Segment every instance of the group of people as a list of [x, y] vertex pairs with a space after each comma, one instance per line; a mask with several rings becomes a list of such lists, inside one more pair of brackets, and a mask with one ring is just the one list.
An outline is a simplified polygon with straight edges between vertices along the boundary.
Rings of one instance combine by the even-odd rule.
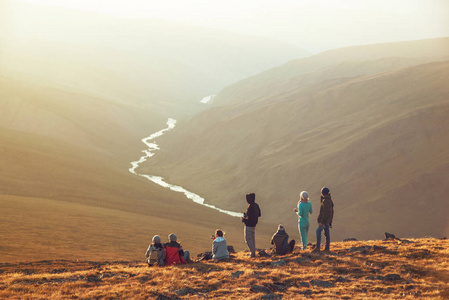
[[[173, 233], [168, 236], [169, 243], [162, 244], [160, 236], [155, 235], [145, 254], [149, 265], [154, 265], [167, 266], [179, 264], [184, 264], [190, 262], [190, 254], [188, 250], [183, 250], [181, 245], [177, 241], [177, 236]], [[329, 253], [330, 249], [330, 228], [332, 228], [333, 212], [334, 205], [328, 188], [324, 187], [321, 190], [320, 212], [317, 219], [318, 225], [316, 232], [316, 245], [312, 252], [321, 252], [321, 237], [323, 230], [326, 240], [324, 251]], [[248, 204], [247, 209], [241, 220], [244, 224], [244, 235], [245, 241], [250, 251], [250, 257], [256, 257], [255, 234], [255, 228], [261, 215], [261, 211], [259, 206], [255, 201], [255, 193], [247, 193], [246, 200]], [[302, 244], [302, 249], [306, 250], [308, 243], [309, 219], [309, 215], [313, 213], [312, 207], [307, 191], [301, 192], [297, 207], [294, 208], [294, 212], [298, 215], [298, 227]], [[277, 231], [272, 237], [271, 241], [274, 253], [283, 255], [293, 251], [295, 244], [295, 240], [288, 241], [289, 237], [285, 230], [284, 226], [280, 224]], [[227, 247], [227, 243], [222, 230], [217, 229], [212, 237], [213, 241], [211, 258], [217, 261], [229, 258], [229, 253]]]
[[[322, 187], [321, 192], [320, 211], [317, 219], [318, 225], [316, 232], [316, 244], [313, 252], [321, 252], [321, 237], [323, 229], [326, 240], [326, 244], [324, 249], [325, 253], [330, 251], [330, 228], [332, 228], [333, 212], [334, 205], [331, 197], [330, 190], [326, 187]], [[241, 219], [245, 224], [244, 234], [246, 243], [250, 251], [250, 256], [255, 258], [255, 228], [261, 215], [260, 207], [255, 201], [255, 193], [246, 194], [246, 199], [248, 203], [247, 211]], [[298, 227], [302, 244], [302, 249], [305, 250], [308, 244], [309, 220], [309, 215], [313, 213], [312, 207], [307, 191], [301, 192], [297, 207], [294, 208], [294, 212], [298, 214]], [[273, 246], [273, 251], [277, 254], [285, 254], [293, 251], [295, 244], [295, 240], [288, 241], [289, 237], [285, 230], [284, 226], [280, 224], [276, 233], [272, 236], [271, 243]]]
[[[169, 242], [162, 245], [160, 236], [156, 235], [153, 237], [152, 242], [149, 246], [145, 254], [147, 262], [149, 266], [155, 265], [166, 266], [189, 263], [191, 261], [190, 256], [190, 252], [187, 250], [183, 250], [182, 246], [177, 241], [177, 236], [173, 233], [168, 236]], [[224, 237], [224, 232], [218, 228], [212, 237], [213, 241], [212, 254], [211, 258], [217, 261], [229, 258], [229, 253], [227, 247], [227, 243]]]

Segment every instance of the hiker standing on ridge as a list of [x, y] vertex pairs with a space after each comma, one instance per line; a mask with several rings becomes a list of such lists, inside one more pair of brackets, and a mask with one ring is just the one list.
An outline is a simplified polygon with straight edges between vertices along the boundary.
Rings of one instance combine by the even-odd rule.
[[253, 193], [246, 194], [246, 199], [248, 206], [246, 211], [241, 219], [244, 224], [245, 222], [244, 233], [245, 240], [251, 253], [251, 257], [255, 257], [255, 249], [256, 251], [255, 242], [255, 227], [258, 223], [258, 219], [261, 215], [261, 212], [259, 206], [255, 201], [255, 194]]
[[323, 187], [321, 191], [321, 203], [320, 212], [318, 218], [318, 223], [319, 225], [316, 231], [316, 237], [317, 241], [315, 249], [311, 252], [320, 252], [321, 238], [321, 232], [324, 230], [325, 233], [326, 243], [324, 251], [329, 253], [330, 249], [330, 226], [332, 222], [333, 216], [333, 208], [334, 206], [329, 189], [327, 187]]
[[309, 214], [312, 214], [312, 206], [310, 202], [309, 201], [309, 196], [307, 192], [306, 191], [302, 191], [300, 195], [300, 199], [298, 203], [298, 207], [293, 210], [297, 213], [299, 219], [298, 222], [298, 226], [302, 243], [302, 248], [304, 251], [307, 247], [308, 242], [309, 220]]

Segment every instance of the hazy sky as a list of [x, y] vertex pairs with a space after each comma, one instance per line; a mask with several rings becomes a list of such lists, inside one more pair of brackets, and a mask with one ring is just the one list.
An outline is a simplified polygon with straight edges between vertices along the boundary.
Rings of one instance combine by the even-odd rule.
[[328, 49], [354, 45], [449, 36], [449, 0], [375, 0], [369, 1], [357, 0], [203, 0], [40, 0], [12, 0], [38, 4], [94, 11], [129, 18], [151, 17], [172, 20], [205, 27], [219, 28], [249, 34], [274, 38], [313, 52], [318, 52]]

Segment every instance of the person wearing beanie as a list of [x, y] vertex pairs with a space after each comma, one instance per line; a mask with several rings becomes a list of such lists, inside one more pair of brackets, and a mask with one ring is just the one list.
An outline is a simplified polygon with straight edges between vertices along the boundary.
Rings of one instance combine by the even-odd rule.
[[259, 206], [255, 201], [255, 193], [248, 193], [246, 196], [246, 200], [248, 204], [247, 210], [246, 211], [241, 219], [241, 221], [245, 224], [244, 231], [244, 235], [246, 243], [251, 253], [250, 257], [255, 257], [255, 253], [256, 249], [255, 244], [255, 228], [258, 222], [258, 218], [261, 217], [261, 212]]
[[218, 261], [229, 258], [229, 253], [227, 249], [227, 243], [225, 238], [224, 237], [224, 233], [222, 230], [216, 229], [212, 247], [212, 254], [213, 254], [212, 258], [216, 261]]
[[295, 243], [295, 240], [290, 240], [292, 241], [288, 242], [289, 236], [285, 231], [285, 227], [281, 224], [280, 224], [276, 233], [272, 236], [271, 241], [272, 246], [273, 244], [273, 252], [280, 255], [284, 255], [293, 251]]
[[321, 234], [324, 229], [324, 234], [326, 239], [326, 243], [324, 251], [329, 253], [330, 249], [330, 224], [332, 224], [334, 210], [334, 206], [329, 189], [327, 187], [323, 187], [321, 191], [321, 201], [320, 212], [317, 220], [318, 222], [318, 227], [316, 231], [317, 242], [315, 248], [312, 252], [320, 252], [321, 240]]
[[302, 243], [302, 248], [304, 251], [307, 247], [308, 242], [309, 220], [309, 214], [312, 214], [313, 211], [311, 202], [309, 202], [309, 194], [305, 191], [300, 192], [300, 200], [298, 201], [298, 205], [294, 210], [298, 216], [298, 226], [301, 239]]
[[181, 245], [177, 241], [177, 236], [173, 233], [168, 236], [168, 238], [170, 242], [165, 244], [165, 257], [166, 255], [165, 265], [169, 266], [172, 265], [181, 264], [185, 264], [190, 261], [190, 254], [188, 250], [183, 250]]
[[155, 265], [156, 264], [160, 266], [164, 266], [165, 264], [165, 250], [164, 246], [161, 242], [161, 240], [160, 236], [156, 235], [152, 238], [152, 242], [149, 246], [145, 254], [146, 258], [147, 256], [146, 262], [147, 262], [149, 266]]

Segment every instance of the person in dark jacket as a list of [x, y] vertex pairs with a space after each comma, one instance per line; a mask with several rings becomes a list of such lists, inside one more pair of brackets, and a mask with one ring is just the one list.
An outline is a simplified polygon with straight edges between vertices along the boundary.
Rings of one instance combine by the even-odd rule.
[[324, 234], [326, 239], [326, 243], [324, 251], [329, 253], [330, 249], [330, 224], [332, 224], [333, 216], [333, 208], [334, 206], [329, 189], [327, 187], [323, 187], [321, 191], [321, 203], [319, 215], [317, 220], [319, 225], [316, 231], [316, 235], [317, 241], [315, 249], [311, 252], [320, 252], [321, 240], [321, 234], [324, 229]]
[[165, 244], [165, 265], [167, 266], [179, 264], [186, 264], [189, 260], [190, 262], [190, 254], [188, 250], [183, 251], [182, 246], [177, 241], [177, 236], [173, 233], [168, 236], [170, 242]]
[[282, 255], [289, 253], [293, 251], [295, 243], [295, 240], [291, 240], [290, 243], [288, 242], [289, 236], [286, 232], [284, 226], [280, 224], [276, 233], [272, 236], [271, 243], [271, 244], [275, 246], [273, 248], [273, 252], [277, 254]]
[[246, 200], [248, 204], [247, 210], [246, 211], [241, 219], [245, 225], [244, 230], [244, 235], [246, 243], [251, 253], [251, 257], [255, 257], [255, 253], [256, 249], [255, 244], [255, 228], [258, 222], [258, 218], [261, 217], [261, 212], [259, 206], [255, 201], [255, 193], [248, 193], [246, 196]]

